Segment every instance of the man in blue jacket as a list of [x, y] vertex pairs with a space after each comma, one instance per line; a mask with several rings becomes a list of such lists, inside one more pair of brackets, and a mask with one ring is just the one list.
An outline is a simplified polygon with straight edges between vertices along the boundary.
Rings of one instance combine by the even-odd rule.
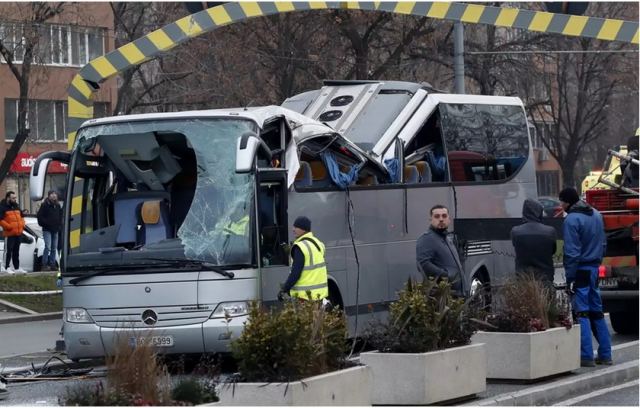
[[[606, 247], [606, 240], [602, 216], [598, 211], [579, 199], [577, 191], [573, 188], [565, 188], [560, 192], [559, 197], [563, 208], [568, 214], [564, 221], [563, 227], [564, 245], [564, 264], [567, 287], [569, 292], [572, 296], [574, 310], [581, 328], [581, 366], [593, 367], [598, 364], [612, 365], [612, 360], [610, 336], [602, 310], [602, 303], [598, 286], [598, 268], [601, 263]], [[597, 359], [593, 359], [592, 330], [599, 344]]]

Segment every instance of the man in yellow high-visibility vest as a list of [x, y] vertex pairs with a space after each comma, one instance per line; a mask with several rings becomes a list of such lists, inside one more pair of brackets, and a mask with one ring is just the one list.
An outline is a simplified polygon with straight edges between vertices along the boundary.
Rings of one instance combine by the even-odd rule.
[[315, 237], [311, 231], [311, 221], [306, 216], [300, 216], [294, 221], [293, 228], [293, 233], [296, 238], [291, 249], [291, 258], [292, 264], [290, 274], [281, 291], [278, 295], [278, 299], [283, 299], [288, 294], [293, 297], [308, 300], [323, 300], [329, 296], [328, 287], [327, 272], [324, 255], [325, 255], [325, 246], [319, 239]]

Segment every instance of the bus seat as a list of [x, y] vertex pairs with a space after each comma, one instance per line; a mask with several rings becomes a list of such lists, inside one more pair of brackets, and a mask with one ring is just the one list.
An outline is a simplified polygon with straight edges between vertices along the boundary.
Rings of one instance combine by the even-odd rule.
[[297, 173], [294, 183], [295, 187], [310, 187], [312, 183], [312, 175], [311, 168], [308, 162], [300, 161], [300, 168]]
[[310, 161], [309, 164], [311, 168], [312, 178], [314, 187], [326, 187], [331, 185], [331, 180], [329, 176], [328, 172], [324, 164], [320, 161]]
[[450, 151], [448, 155], [452, 181], [473, 181], [475, 177], [471, 170], [471, 166], [485, 166], [486, 161], [483, 155], [479, 153], [471, 151]]
[[169, 214], [171, 214], [167, 200], [155, 200], [151, 201], [146, 201], [138, 205], [138, 218], [136, 242], [137, 245], [142, 245], [154, 243], [172, 237]]
[[419, 175], [417, 167], [413, 165], [409, 165], [404, 167], [403, 176], [404, 183], [409, 184], [414, 184], [419, 182]]
[[420, 180], [420, 183], [428, 183], [432, 182], [432, 176], [431, 169], [427, 162], [425, 161], [419, 161], [415, 163], [415, 165], [418, 171]]
[[139, 205], [146, 201], [163, 200], [170, 202], [170, 193], [163, 191], [131, 191], [127, 192], [118, 193], [113, 196], [114, 224], [120, 225], [116, 242], [118, 244], [135, 244], [137, 241], [137, 230], [139, 209]]

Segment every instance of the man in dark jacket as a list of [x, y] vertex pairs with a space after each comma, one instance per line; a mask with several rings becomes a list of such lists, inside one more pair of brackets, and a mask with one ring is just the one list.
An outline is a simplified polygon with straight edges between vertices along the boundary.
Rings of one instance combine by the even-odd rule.
[[554, 276], [553, 254], [556, 252], [556, 233], [553, 227], [542, 224], [543, 207], [538, 201], [531, 199], [526, 199], [524, 203], [522, 212], [524, 224], [513, 227], [511, 231], [511, 239], [515, 249], [516, 257], [515, 262], [516, 268], [516, 272], [523, 273], [532, 273], [540, 280], [549, 287], [553, 286]]
[[37, 214], [38, 224], [43, 228], [43, 237], [45, 244], [45, 248], [43, 256], [43, 270], [56, 270], [56, 255], [58, 244], [59, 233], [62, 225], [62, 209], [58, 201], [57, 193], [53, 190], [50, 190], [46, 199], [42, 203]]
[[416, 258], [418, 270], [422, 272], [426, 277], [432, 277], [436, 279], [447, 278], [451, 283], [453, 292], [458, 296], [462, 297], [466, 295], [463, 267], [461, 263], [457, 249], [452, 236], [448, 231], [450, 220], [448, 210], [444, 205], [436, 205], [430, 209], [430, 225], [429, 230], [422, 235], [417, 241], [416, 246]]
[[[595, 209], [579, 199], [577, 191], [573, 188], [566, 188], [559, 193], [559, 198], [564, 209], [568, 214], [563, 223], [564, 251], [564, 266], [568, 291], [572, 296], [573, 308], [581, 328], [581, 366], [590, 366], [597, 364], [612, 364], [610, 336], [603, 314], [602, 303], [598, 286], [598, 269], [606, 249], [606, 238], [601, 214]], [[598, 356], [594, 361], [592, 343], [592, 329], [598, 343]]]

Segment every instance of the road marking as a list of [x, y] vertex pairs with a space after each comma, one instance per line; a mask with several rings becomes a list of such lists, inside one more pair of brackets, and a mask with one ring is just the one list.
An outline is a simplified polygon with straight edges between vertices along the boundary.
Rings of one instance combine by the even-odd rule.
[[626, 388], [631, 386], [638, 385], [640, 380], [637, 379], [632, 381], [615, 386], [610, 387], [602, 389], [577, 397], [563, 401], [562, 401], [552, 405], [557, 406], [569, 406], [578, 404], [583, 401], [592, 398], [600, 396], [619, 389]]

